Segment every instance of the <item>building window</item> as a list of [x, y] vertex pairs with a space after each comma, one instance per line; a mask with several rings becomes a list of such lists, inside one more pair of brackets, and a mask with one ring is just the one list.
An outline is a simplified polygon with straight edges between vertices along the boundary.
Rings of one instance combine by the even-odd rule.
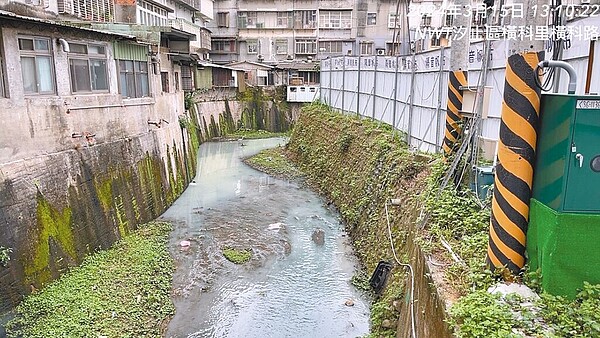
[[319, 41], [319, 51], [325, 53], [334, 53], [341, 54], [342, 52], [342, 41]]
[[213, 38], [212, 43], [212, 48], [211, 52], [222, 53], [235, 53], [236, 51], [236, 41], [234, 40], [214, 40]]
[[445, 14], [445, 26], [452, 27], [454, 24], [454, 15]]
[[437, 47], [441, 46], [441, 38], [438, 36], [433, 36], [431, 40], [431, 46], [433, 47]]
[[331, 11], [321, 10], [319, 13], [319, 28], [342, 29], [348, 29], [352, 27], [352, 18], [351, 11]]
[[388, 17], [388, 28], [400, 28], [401, 18], [399, 15], [397, 17], [395, 13], [390, 13]]
[[277, 27], [290, 28], [292, 28], [293, 24], [293, 12], [277, 12]]
[[261, 86], [265, 86], [269, 85], [268, 76], [269, 75], [267, 71], [265, 70], [257, 70], [257, 85]]
[[48, 38], [33, 37], [29, 38], [24, 37], [18, 39], [19, 44], [21, 67], [24, 90], [26, 94], [49, 94], [55, 92], [54, 80], [54, 71], [53, 60], [51, 54], [51, 40]]
[[257, 28], [257, 12], [238, 12], [238, 28]]
[[432, 18], [431, 15], [425, 14], [423, 14], [421, 20], [421, 26], [424, 27], [429, 27], [431, 26], [431, 22]]
[[276, 50], [276, 54], [280, 55], [284, 55], [288, 54], [288, 40], [284, 39], [277, 39], [275, 40]]
[[363, 55], [372, 55], [373, 53], [373, 42], [360, 42], [360, 54]]
[[296, 39], [295, 44], [295, 53], [298, 54], [316, 54], [316, 49], [317, 43], [315, 39]]
[[229, 13], [227, 12], [218, 12], [217, 15], [217, 27], [221, 27], [228, 28], [229, 26]]
[[475, 26], [484, 26], [486, 23], [486, 13], [478, 9], [479, 10], [474, 10], [472, 13], [472, 25]]
[[376, 25], [377, 19], [376, 21], [377, 15], [378, 14], [374, 12], [372, 13], [367, 13], [367, 25], [370, 26]]
[[257, 54], [258, 52], [258, 40], [247, 40], [247, 50], [248, 54]]
[[161, 83], [162, 91], [166, 93], [170, 92], [169, 83], [169, 73], [167, 72], [161, 72]]
[[163, 8], [150, 3], [145, 1], [139, 0], [137, 3], [137, 23], [140, 24], [150, 26], [168, 26], [168, 14], [167, 10]]
[[300, 10], [295, 12], [295, 28], [300, 29], [313, 29], [317, 27], [316, 25], [317, 19], [315, 10]]
[[120, 90], [120, 92], [123, 97], [132, 98], [148, 97], [150, 95], [148, 75], [148, 63], [145, 61], [119, 60]]
[[175, 91], [179, 91], [180, 87], [179, 73], [178, 72], [174, 72], [174, 77]]
[[190, 66], [188, 65], [181, 65], [181, 79], [182, 89], [187, 92], [192, 91], [194, 88], [193, 83], [192, 70]]
[[70, 43], [69, 62], [69, 67], [71, 87], [71, 92], [83, 92], [108, 91], [108, 79], [107, 70], [106, 51], [104, 46]]
[[394, 43], [386, 43], [387, 51], [388, 51], [388, 55], [395, 55], [399, 54], [400, 50], [400, 43], [398, 42]]

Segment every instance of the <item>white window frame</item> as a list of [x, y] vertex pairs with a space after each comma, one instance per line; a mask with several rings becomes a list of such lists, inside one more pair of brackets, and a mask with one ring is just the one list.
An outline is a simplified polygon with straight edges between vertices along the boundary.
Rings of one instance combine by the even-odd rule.
[[352, 11], [344, 10], [319, 10], [319, 28], [328, 29], [352, 29]]
[[247, 53], [250, 54], [258, 54], [258, 40], [254, 39], [252, 40], [248, 40], [246, 41], [247, 49]]
[[[23, 68], [25, 65], [23, 58], [34, 59], [34, 67], [33, 72], [35, 77], [36, 87], [36, 91], [26, 91], [25, 84], [25, 79], [23, 76], [23, 88], [26, 95], [39, 95], [56, 94], [56, 80], [54, 62], [52, 51], [52, 39], [47, 37], [31, 36], [19, 36], [18, 39], [19, 44], [20, 64], [22, 68], [22, 77], [23, 75]], [[41, 76], [40, 72], [42, 71], [39, 63], [37, 62], [41, 59], [49, 60], [49, 74], [42, 74], [49, 77], [51, 89], [49, 90], [40, 90], [41, 85], [40, 80]], [[21, 40], [31, 40], [33, 44], [33, 50], [21, 49]], [[36, 41], [46, 41], [49, 49], [36, 49]]]
[[287, 55], [288, 53], [288, 40], [286, 39], [276, 39], [275, 42], [276, 50], [276, 54], [279, 55]]
[[429, 14], [423, 14], [421, 18], [421, 27], [430, 27], [432, 22], [432, 16]]
[[[68, 54], [69, 74], [71, 89], [71, 93], [86, 93], [109, 92], [109, 77], [106, 47], [105, 45], [97, 44], [91, 44], [76, 42], [70, 42], [70, 51]], [[75, 78], [76, 74], [73, 69], [75, 61], [86, 61], [88, 73], [89, 89], [83, 89], [75, 88], [76, 86]], [[106, 87], [104, 88], [97, 89], [99, 83], [93, 78], [99, 76], [94, 71], [92, 64], [95, 61], [104, 62], [104, 74], [105, 76], [104, 83]], [[80, 46], [84, 48], [85, 52], [76, 52], [74, 46]], [[102, 49], [102, 53], [96, 53], [89, 51], [94, 48]]]
[[293, 13], [288, 11], [278, 11], [277, 13], [277, 17], [276, 26], [282, 28], [291, 28], [293, 23]]
[[392, 28], [391, 29], [395, 28], [397, 29], [401, 28], [401, 17], [399, 14], [397, 17], [395, 13], [389, 13], [388, 18], [388, 28]]
[[297, 38], [295, 41], [295, 54], [316, 54], [317, 52], [317, 40], [313, 38]]
[[137, 5], [137, 23], [142, 25], [153, 26], [169, 26], [168, 14], [167, 10], [163, 8], [142, 0], [138, 0]]
[[454, 20], [455, 16], [453, 15], [445, 14], [444, 25], [444, 26], [451, 27], [454, 25]]
[[317, 10], [296, 10], [294, 13], [295, 28], [300, 29], [313, 29], [317, 27]]
[[374, 43], [372, 42], [368, 42], [364, 41], [359, 43], [360, 53], [360, 55], [373, 55], [373, 51]]
[[377, 23], [377, 13], [375, 12], [367, 12], [366, 25], [369, 26], [375, 26]]
[[342, 54], [343, 46], [343, 42], [341, 41], [319, 41], [319, 52], [323, 53], [336, 54]]

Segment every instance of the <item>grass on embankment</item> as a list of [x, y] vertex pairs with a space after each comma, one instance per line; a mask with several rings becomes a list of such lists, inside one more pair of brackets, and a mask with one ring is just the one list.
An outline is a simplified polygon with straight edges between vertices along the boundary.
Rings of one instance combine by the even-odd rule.
[[239, 129], [235, 131], [222, 136], [227, 139], [261, 139], [265, 138], [278, 137], [289, 136], [289, 132], [274, 132], [263, 130]]
[[80, 266], [74, 268], [42, 290], [27, 297], [16, 309], [16, 316], [7, 326], [9, 337], [127, 337], [160, 337], [169, 319], [174, 313], [174, 307], [170, 299], [172, 276], [174, 265], [167, 249], [167, 238], [172, 226], [168, 223], [150, 222], [142, 226], [107, 250], [96, 253], [86, 258]]
[[301, 171], [286, 157], [285, 149], [282, 147], [278, 147], [260, 151], [258, 154], [244, 160], [245, 163], [252, 167], [276, 177], [286, 179], [294, 179], [301, 178], [303, 175]]

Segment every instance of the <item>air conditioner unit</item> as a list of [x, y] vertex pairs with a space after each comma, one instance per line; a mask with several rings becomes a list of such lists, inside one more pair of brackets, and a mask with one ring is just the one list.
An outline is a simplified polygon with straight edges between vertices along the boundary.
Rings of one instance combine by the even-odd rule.
[[592, 2], [589, 0], [581, 0], [581, 4], [589, 4]]
[[384, 54], [385, 56], [385, 50], [383, 49], [378, 49], [377, 51], [377, 55], [383, 56]]

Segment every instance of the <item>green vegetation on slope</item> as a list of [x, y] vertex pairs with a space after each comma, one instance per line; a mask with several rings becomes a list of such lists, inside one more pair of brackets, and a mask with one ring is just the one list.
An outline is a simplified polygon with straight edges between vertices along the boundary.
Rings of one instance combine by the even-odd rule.
[[[425, 206], [428, 216], [424, 231], [421, 235], [420, 245], [424, 251], [443, 258], [447, 265], [444, 282], [456, 291], [460, 298], [449, 310], [449, 324], [455, 328], [455, 335], [465, 338], [486, 337], [496, 338], [517, 337], [600, 337], [600, 285], [595, 286], [587, 284], [575, 300], [571, 301], [541, 292], [538, 287], [538, 275], [534, 272], [528, 272], [523, 275], [525, 284], [542, 295], [539, 299], [523, 299], [517, 295], [502, 297], [488, 293], [487, 289], [497, 281], [486, 264], [489, 222], [490, 218], [489, 211], [478, 203], [473, 193], [466, 187], [462, 186], [458, 188], [451, 184], [441, 191], [439, 188], [442, 177], [447, 171], [447, 163], [440, 159], [432, 167], [432, 172], [427, 181], [427, 187], [421, 197]], [[442, 246], [442, 239], [450, 246], [458, 259], [453, 259], [447, 249]]]
[[174, 267], [166, 245], [171, 225], [167, 223], [150, 222], [116, 243], [111, 249], [99, 252], [87, 257], [81, 265], [72, 269], [58, 280], [50, 284], [40, 292], [31, 294], [16, 308], [16, 316], [7, 326], [9, 337], [131, 337], [160, 337], [167, 320], [174, 314], [174, 307], [170, 298], [172, 275]]
[[252, 167], [265, 172], [273, 176], [286, 179], [294, 179], [302, 177], [302, 172], [287, 158], [283, 147], [279, 147], [275, 148], [264, 150], [253, 156], [243, 161]]

